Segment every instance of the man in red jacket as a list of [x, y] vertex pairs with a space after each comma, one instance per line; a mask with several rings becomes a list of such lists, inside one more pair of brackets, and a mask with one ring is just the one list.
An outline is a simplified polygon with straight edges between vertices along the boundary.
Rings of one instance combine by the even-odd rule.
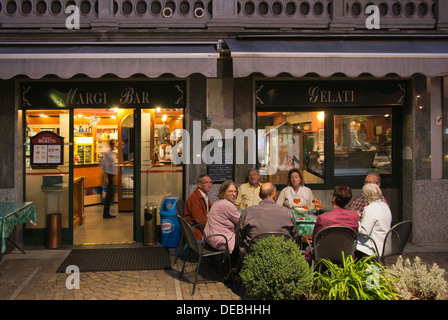
[[[184, 219], [194, 219], [205, 226], [207, 219], [208, 213], [212, 205], [212, 204], [208, 198], [208, 192], [210, 191], [212, 183], [211, 178], [207, 175], [202, 175], [198, 177], [197, 183], [198, 187], [191, 194], [186, 201], [184, 213]], [[202, 231], [198, 228], [194, 228], [195, 235], [197, 240], [202, 240], [203, 236]], [[190, 225], [194, 226], [197, 223], [193, 221], [189, 221]]]

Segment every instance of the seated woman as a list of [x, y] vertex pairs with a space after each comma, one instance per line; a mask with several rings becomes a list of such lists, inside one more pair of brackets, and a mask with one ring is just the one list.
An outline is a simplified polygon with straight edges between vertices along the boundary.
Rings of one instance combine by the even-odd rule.
[[315, 198], [312, 192], [309, 188], [304, 186], [304, 181], [302, 172], [296, 168], [292, 168], [288, 173], [288, 177], [287, 186], [281, 191], [279, 196], [277, 200], [277, 204], [292, 208], [300, 206], [312, 206], [312, 200]]
[[[332, 195], [333, 210], [329, 212], [322, 214], [317, 217], [315, 225], [313, 230], [312, 239], [314, 239], [315, 235], [322, 229], [326, 227], [335, 226], [346, 226], [352, 228], [356, 231], [358, 231], [358, 220], [359, 218], [357, 212], [355, 211], [345, 209], [345, 207], [350, 201], [352, 197], [351, 189], [347, 186], [343, 186], [339, 185], [334, 188]], [[307, 261], [311, 262], [311, 256], [308, 249], [305, 253], [305, 257]]]
[[[214, 203], [209, 213], [207, 222], [204, 231], [204, 236], [206, 237], [213, 234], [222, 234], [228, 239], [229, 251], [231, 254], [235, 246], [235, 227], [240, 218], [240, 214], [237, 208], [233, 203], [235, 201], [237, 194], [237, 188], [234, 182], [228, 180], [221, 184], [218, 195], [219, 200]], [[219, 250], [225, 250], [225, 239], [219, 236], [208, 238], [207, 243], [212, 247]]]
[[313, 231], [313, 239], [317, 232], [326, 227], [339, 225], [342, 226], [347, 226], [352, 228], [356, 231], [358, 231], [358, 222], [359, 218], [356, 211], [350, 210], [345, 209], [345, 207], [350, 201], [352, 197], [351, 189], [347, 186], [343, 186], [339, 185], [334, 188], [332, 195], [333, 210], [329, 212], [319, 215], [316, 220]]
[[[392, 215], [389, 206], [381, 200], [382, 194], [381, 190], [376, 184], [371, 183], [365, 184], [362, 190], [362, 194], [368, 204], [364, 209], [359, 225], [358, 232], [370, 236], [376, 243], [379, 255], [381, 255], [385, 236], [391, 227]], [[372, 242], [367, 237], [358, 236], [356, 256], [358, 258], [375, 254], [375, 248]]]

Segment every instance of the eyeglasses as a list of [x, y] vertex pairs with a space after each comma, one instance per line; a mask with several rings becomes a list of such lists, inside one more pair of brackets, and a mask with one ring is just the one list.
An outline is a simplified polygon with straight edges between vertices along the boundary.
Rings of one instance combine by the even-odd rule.
[[236, 190], [228, 190], [225, 192], [230, 193], [238, 193], [238, 191]]
[[199, 182], [202, 184], [212, 184], [212, 181], [207, 181], [205, 182]]

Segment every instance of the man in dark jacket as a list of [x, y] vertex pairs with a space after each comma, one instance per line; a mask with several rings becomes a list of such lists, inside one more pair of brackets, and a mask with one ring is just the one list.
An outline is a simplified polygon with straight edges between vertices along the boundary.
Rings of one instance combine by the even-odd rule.
[[276, 204], [276, 187], [272, 183], [268, 182], [262, 185], [260, 189], [260, 197], [262, 200], [259, 204], [245, 209], [242, 214], [236, 228], [236, 232], [240, 245], [239, 249], [241, 258], [242, 260], [247, 252], [250, 241], [256, 236], [264, 233], [273, 232], [280, 232], [289, 235], [296, 241], [299, 237], [296, 223], [292, 212], [286, 207]]

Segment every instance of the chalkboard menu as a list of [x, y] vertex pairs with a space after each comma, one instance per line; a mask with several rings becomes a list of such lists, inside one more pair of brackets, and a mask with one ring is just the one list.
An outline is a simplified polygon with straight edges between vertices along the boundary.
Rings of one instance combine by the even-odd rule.
[[[211, 140], [206, 148], [211, 152], [209, 152], [210, 158], [208, 159], [204, 159], [208, 165], [207, 168], [207, 173], [210, 177], [213, 183], [216, 184], [221, 183], [227, 180], [234, 180], [234, 164], [233, 146], [230, 150], [226, 150], [225, 145], [226, 147], [226, 140]], [[227, 143], [231, 143], [232, 141], [231, 139]]]
[[31, 151], [30, 164], [33, 166], [49, 166], [62, 165], [64, 160], [63, 161], [64, 143], [64, 138], [60, 136], [55, 133], [48, 131], [42, 131], [34, 136], [30, 139]]

